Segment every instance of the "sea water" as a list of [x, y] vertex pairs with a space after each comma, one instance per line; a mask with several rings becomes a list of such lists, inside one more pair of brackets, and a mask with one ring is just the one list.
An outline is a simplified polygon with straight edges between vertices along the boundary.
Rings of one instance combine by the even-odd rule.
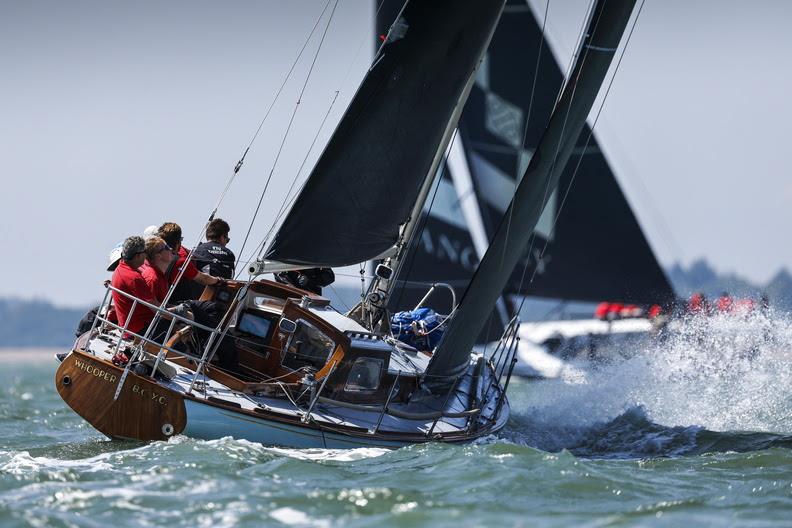
[[784, 316], [696, 318], [676, 323], [665, 338], [640, 350], [623, 351], [626, 358], [597, 364], [555, 380], [513, 380], [509, 388], [512, 416], [503, 432], [468, 445], [425, 444], [400, 449], [314, 450], [285, 449], [226, 438], [209, 442], [178, 436], [168, 442], [140, 443], [109, 441], [74, 414], [58, 397], [53, 384], [55, 361], [46, 354], [0, 351], [0, 526], [595, 526], [792, 526], [792, 321]]

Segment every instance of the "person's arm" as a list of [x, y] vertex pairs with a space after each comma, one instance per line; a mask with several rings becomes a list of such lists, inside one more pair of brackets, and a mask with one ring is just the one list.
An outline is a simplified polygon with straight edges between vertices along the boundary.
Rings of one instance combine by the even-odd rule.
[[224, 282], [222, 278], [212, 276], [205, 273], [199, 271], [193, 279], [200, 284], [205, 286], [208, 285], [217, 285]]

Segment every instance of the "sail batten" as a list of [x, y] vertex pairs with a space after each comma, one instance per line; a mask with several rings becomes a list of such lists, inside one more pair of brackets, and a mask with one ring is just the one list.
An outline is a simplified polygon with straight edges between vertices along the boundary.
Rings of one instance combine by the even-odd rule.
[[428, 383], [442, 386], [459, 374], [468, 365], [473, 344], [526, 248], [543, 212], [546, 200], [557, 189], [560, 178], [572, 153], [613, 58], [613, 52], [597, 51], [586, 51], [585, 46], [595, 46], [602, 49], [617, 47], [632, 12], [634, 0], [603, 1], [599, 0], [594, 8], [581, 52], [535, 151], [484, 257], [481, 262], [448, 327], [441, 343], [433, 356], [426, 373]]
[[342, 266], [354, 264], [376, 257], [398, 241], [400, 226], [406, 222], [444, 142], [448, 141], [448, 127], [466, 93], [468, 83], [487, 44], [503, 7], [504, 0], [484, 0], [460, 3], [453, 0], [418, 1], [407, 4], [391, 28], [368, 73], [312, 172], [303, 190], [275, 236], [265, 259], [307, 266]]

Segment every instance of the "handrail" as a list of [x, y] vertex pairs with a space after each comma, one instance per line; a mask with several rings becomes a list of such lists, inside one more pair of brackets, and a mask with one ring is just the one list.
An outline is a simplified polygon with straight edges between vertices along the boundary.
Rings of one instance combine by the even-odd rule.
[[107, 285], [107, 288], [124, 296], [125, 297], [137, 302], [150, 309], [162, 314], [176, 319], [184, 323], [201, 329], [210, 332], [214, 332], [215, 328], [208, 327], [192, 320], [171, 312], [166, 308], [162, 308], [161, 306], [152, 304], [116, 288], [111, 285]]
[[[184, 357], [195, 358], [189, 354], [172, 348], [162, 343], [155, 341], [150, 338], [141, 335], [132, 331], [130, 331], [119, 325], [102, 317], [101, 321], [126, 334], [137, 338], [146, 343], [156, 346]], [[122, 339], [119, 335], [119, 346]]]
[[[220, 330], [212, 328], [180, 315], [171, 312], [164, 307], [152, 304], [126, 292], [112, 286], [109, 282], [105, 282], [106, 293], [95, 320], [85, 348], [88, 348], [97, 320], [113, 328], [122, 331], [115, 346], [115, 354], [119, 351], [124, 337], [131, 336], [138, 339], [144, 344], [149, 344], [160, 349], [155, 361], [152, 376], [154, 375], [162, 359], [162, 350], [170, 352], [182, 357], [191, 358], [195, 356], [166, 345], [177, 321], [191, 327], [198, 328], [210, 333], [208, 347], [211, 347], [213, 339]], [[121, 326], [111, 321], [105, 316], [101, 315], [101, 309], [104, 305], [110, 291], [114, 292], [133, 301], [125, 324]], [[155, 312], [155, 316], [147, 327], [144, 335], [129, 330], [128, 326], [138, 305], [142, 305]], [[172, 319], [166, 335], [162, 342], [155, 341], [149, 337], [153, 326], [157, 321], [160, 315], [164, 315]], [[117, 399], [127, 377], [130, 367], [139, 354], [142, 345], [129, 360], [120, 379], [114, 399]], [[200, 365], [196, 372], [196, 377], [200, 369]]]
[[456, 295], [455, 291], [451, 285], [447, 283], [441, 282], [433, 282], [428, 291], [415, 307], [413, 310], [418, 310], [428, 299], [434, 291], [438, 286], [443, 287], [449, 290], [452, 296], [452, 300], [451, 313], [455, 310], [457, 306]]

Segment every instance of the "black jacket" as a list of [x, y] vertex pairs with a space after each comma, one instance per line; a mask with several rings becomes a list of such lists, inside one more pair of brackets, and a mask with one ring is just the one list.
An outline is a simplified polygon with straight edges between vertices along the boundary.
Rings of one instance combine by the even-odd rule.
[[227, 279], [232, 279], [234, 270], [235, 258], [234, 254], [226, 247], [216, 242], [209, 241], [199, 244], [195, 249], [193, 259], [197, 268], [201, 271], [210, 275]]

